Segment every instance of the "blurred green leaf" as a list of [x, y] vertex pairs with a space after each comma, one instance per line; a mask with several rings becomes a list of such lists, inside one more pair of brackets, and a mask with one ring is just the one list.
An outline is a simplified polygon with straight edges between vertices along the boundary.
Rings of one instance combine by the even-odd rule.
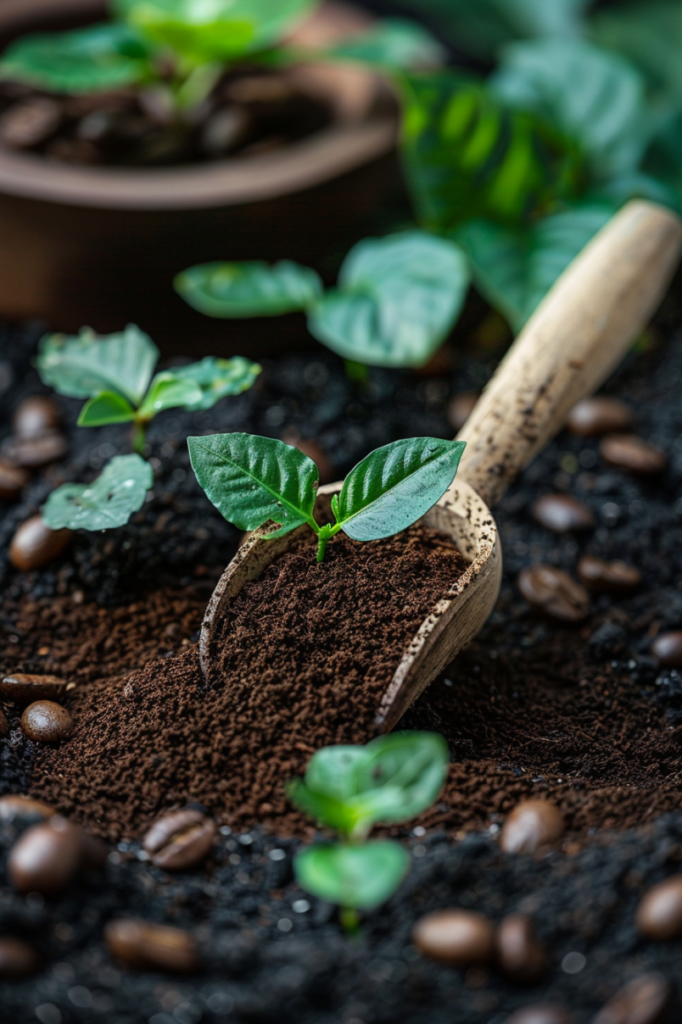
[[199, 408], [203, 397], [202, 390], [198, 383], [189, 378], [183, 378], [170, 371], [166, 371], [156, 375], [152, 381], [149, 389], [139, 410], [141, 420], [150, 420], [158, 413], [171, 408]]
[[289, 798], [296, 807], [318, 822], [336, 830], [342, 834], [350, 834], [357, 823], [357, 816], [353, 808], [344, 800], [336, 797], [333, 793], [315, 790], [299, 779], [290, 781], [287, 785], [287, 794]]
[[387, 900], [398, 887], [409, 867], [409, 856], [400, 844], [388, 841], [376, 841], [361, 846], [343, 845], [318, 845], [305, 848], [297, 853], [294, 864], [297, 881], [305, 890], [321, 899], [349, 908], [372, 909]]
[[180, 368], [175, 368], [172, 372], [176, 379], [192, 381], [199, 386], [201, 397], [195, 401], [185, 404], [185, 408], [193, 411], [199, 409], [208, 410], [224, 397], [237, 395], [251, 388], [262, 371], [262, 367], [248, 359], [238, 356], [230, 359], [221, 359], [213, 357], [206, 357], [200, 361]]
[[285, 259], [272, 265], [259, 261], [236, 263], [212, 263], [194, 266], [176, 276], [174, 284], [176, 291], [194, 308], [212, 317], [238, 318], [257, 316], [272, 316], [305, 309], [311, 305], [322, 292], [322, 284], [316, 272]]
[[346, 745], [335, 745], [319, 749], [312, 757], [306, 769], [305, 784], [308, 789], [343, 801], [357, 795], [356, 767], [367, 760], [366, 748], [362, 746]]
[[124, 525], [133, 513], [143, 506], [147, 492], [153, 485], [152, 467], [137, 454], [114, 457], [91, 485], [66, 484], [51, 493], [41, 512], [44, 522], [52, 529], [56, 530], [64, 528], [97, 531]]
[[383, 18], [363, 34], [350, 37], [326, 51], [326, 55], [336, 58], [373, 64], [389, 68], [416, 70], [438, 66], [445, 60], [446, 51], [430, 32], [416, 22], [401, 18]]
[[682, 212], [682, 111], [678, 111], [665, 120], [652, 140], [645, 157], [644, 170], [655, 177], [660, 186], [668, 191], [658, 199], [676, 208], [678, 212]]
[[135, 418], [135, 411], [127, 399], [114, 392], [104, 392], [94, 398], [89, 400], [82, 409], [77, 422], [79, 426], [92, 427], [116, 423], [129, 422]]

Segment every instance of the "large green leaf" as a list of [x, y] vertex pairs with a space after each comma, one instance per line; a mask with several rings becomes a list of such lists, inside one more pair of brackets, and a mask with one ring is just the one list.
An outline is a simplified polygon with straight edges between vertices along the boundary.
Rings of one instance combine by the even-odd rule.
[[281, 524], [281, 529], [269, 536], [279, 536], [307, 522], [312, 517], [319, 475], [316, 464], [296, 448], [274, 439], [242, 433], [233, 433], [188, 438], [191, 463], [200, 484], [211, 501], [226, 519], [242, 530], [252, 530], [269, 521]]
[[428, 511], [437, 502], [453, 481], [466, 443], [423, 437], [398, 441], [375, 450], [351, 470], [344, 483], [335, 507], [335, 515], [344, 532], [354, 540], [369, 541], [390, 536], [409, 527]]
[[438, 66], [443, 62], [446, 54], [442, 46], [429, 31], [417, 23], [403, 18], [385, 18], [380, 20], [366, 32], [357, 36], [352, 36], [337, 44], [327, 51], [327, 55], [336, 58], [378, 65], [383, 67], [414, 70]]
[[149, 72], [148, 50], [136, 33], [125, 24], [107, 23], [71, 32], [30, 35], [23, 36], [9, 46], [0, 61], [0, 77], [28, 83], [34, 86], [54, 92], [77, 93], [90, 93], [118, 88], [139, 82]]
[[504, 49], [500, 66], [490, 81], [491, 87], [504, 102], [523, 110], [530, 110], [545, 118], [577, 146], [593, 174], [603, 178], [625, 173], [637, 167], [646, 143], [646, 119], [643, 79], [639, 72], [623, 58], [584, 41], [547, 39], [511, 44]]
[[573, 259], [613, 214], [615, 208], [602, 204], [587, 204], [542, 218], [527, 227], [511, 228], [487, 221], [473, 221], [461, 226], [456, 236], [470, 256], [476, 285], [492, 305], [506, 316], [515, 331], [519, 331], [544, 296]]
[[322, 342], [344, 358], [372, 365], [395, 366], [421, 366], [433, 355], [452, 329], [465, 298], [469, 282], [467, 261], [460, 249], [451, 242], [420, 231], [410, 231], [378, 239], [367, 239], [357, 244], [348, 255], [341, 269], [338, 289], [327, 292], [314, 306], [309, 316], [309, 330]]
[[104, 392], [89, 401], [83, 406], [77, 421], [79, 426], [94, 427], [124, 422], [131, 422], [135, 417], [135, 411], [128, 400], [114, 392]]
[[136, 406], [140, 404], [148, 388], [159, 353], [151, 339], [135, 325], [129, 325], [123, 332], [101, 338], [88, 328], [83, 328], [78, 336], [67, 336], [60, 334], [47, 335], [41, 340], [36, 364], [42, 380], [60, 393], [71, 397], [86, 398], [95, 397], [106, 391], [117, 392]]
[[41, 512], [44, 522], [52, 529], [56, 530], [64, 528], [97, 531], [117, 527], [126, 523], [132, 514], [140, 509], [144, 503], [147, 492], [153, 485], [153, 473], [150, 465], [137, 454], [114, 457], [91, 485], [66, 484], [51, 493]]
[[335, 903], [345, 908], [371, 909], [379, 905], [391, 896], [401, 882], [409, 867], [409, 856], [400, 844], [388, 841], [378, 841], [360, 845], [315, 845], [299, 851], [294, 862], [296, 877], [300, 885], [308, 892], [324, 900]]
[[177, 275], [174, 284], [176, 290], [192, 307], [210, 316], [230, 318], [277, 315], [308, 308], [322, 292], [321, 280], [314, 271], [287, 260], [272, 265], [259, 261], [236, 263], [212, 263], [195, 266]]
[[213, 357], [206, 357], [200, 361], [171, 371], [176, 379], [191, 381], [199, 386], [202, 395], [196, 402], [186, 403], [185, 408], [192, 410], [201, 409], [208, 410], [224, 397], [237, 395], [251, 388], [262, 371], [262, 367], [246, 358], [237, 356], [230, 359], [221, 359]]

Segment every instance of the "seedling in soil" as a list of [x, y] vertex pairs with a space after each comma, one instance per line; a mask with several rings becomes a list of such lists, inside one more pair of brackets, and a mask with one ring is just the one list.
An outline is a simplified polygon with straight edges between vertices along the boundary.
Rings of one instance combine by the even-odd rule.
[[123, 525], [142, 505], [153, 480], [151, 468], [141, 456], [145, 446], [147, 427], [157, 414], [171, 408], [190, 410], [210, 409], [223, 397], [238, 394], [251, 388], [262, 367], [244, 358], [220, 359], [209, 357], [186, 366], [153, 374], [160, 354], [150, 338], [136, 326], [130, 324], [123, 332], [100, 338], [89, 329], [83, 329], [78, 336], [48, 335], [42, 339], [36, 364], [42, 380], [64, 396], [88, 399], [77, 419], [80, 426], [91, 427], [130, 422], [133, 426], [133, 447], [136, 454], [114, 458], [94, 483], [88, 486], [66, 484], [52, 493], [42, 511], [44, 522], [53, 529], [63, 528], [97, 530]]
[[329, 540], [341, 530], [355, 541], [371, 541], [391, 536], [409, 527], [433, 507], [454, 480], [465, 443], [425, 437], [397, 441], [375, 450], [353, 468], [344, 482], [340, 493], [332, 498], [333, 524], [318, 525], [314, 515], [319, 476], [315, 462], [296, 448], [274, 439], [243, 433], [233, 433], [188, 438], [190, 458], [197, 479], [211, 501], [226, 519], [242, 530], [253, 530], [271, 521], [280, 528], [266, 534], [271, 540], [307, 523], [318, 538], [317, 562], [323, 561]]
[[295, 861], [295, 874], [300, 885], [315, 896], [340, 905], [342, 925], [349, 932], [357, 931], [359, 923], [358, 911], [377, 907], [393, 894], [409, 868], [408, 852], [398, 843], [390, 841], [366, 841], [371, 829], [378, 824], [395, 824], [406, 821], [424, 811], [436, 800], [447, 774], [449, 752], [445, 740], [438, 734], [422, 732], [403, 732], [376, 739], [365, 746], [334, 746], [320, 749], [309, 762], [304, 780], [295, 780], [288, 785], [288, 796], [297, 807], [339, 834], [341, 842], [315, 845], [298, 852]]

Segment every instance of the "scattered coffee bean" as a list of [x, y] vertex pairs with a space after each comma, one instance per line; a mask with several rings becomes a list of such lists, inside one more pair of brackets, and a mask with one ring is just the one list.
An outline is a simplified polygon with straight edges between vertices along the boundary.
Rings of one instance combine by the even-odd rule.
[[649, 889], [640, 902], [636, 914], [636, 925], [642, 935], [654, 941], [665, 941], [682, 937], [682, 874], [670, 878]]
[[4, 712], [0, 708], [0, 736], [4, 736], [9, 734], [10, 730], [10, 726], [9, 721], [6, 716]]
[[17, 673], [3, 677], [0, 683], [0, 694], [9, 700], [21, 703], [28, 703], [39, 700], [58, 700], [66, 694], [67, 682], [54, 676]]
[[487, 918], [476, 912], [454, 909], [429, 913], [417, 921], [412, 934], [412, 942], [422, 954], [435, 960], [459, 967], [489, 963], [493, 957], [495, 950], [495, 938], [493, 925]]
[[535, 565], [522, 570], [518, 578], [518, 586], [523, 597], [536, 609], [559, 621], [570, 622], [579, 622], [585, 619], [589, 611], [590, 598], [586, 590], [578, 583], [561, 570], [549, 565]]
[[25, 437], [34, 437], [57, 430], [60, 425], [61, 418], [59, 409], [53, 400], [45, 396], [31, 396], [20, 403], [15, 412], [12, 421], [12, 428], [15, 435]]
[[634, 416], [630, 408], [618, 399], [603, 397], [595, 397], [582, 400], [575, 405], [570, 414], [567, 425], [571, 432], [584, 437], [601, 436], [605, 434], [630, 431], [634, 424]]
[[674, 631], [672, 632], [660, 634], [654, 641], [651, 648], [652, 654], [656, 657], [660, 664], [666, 667], [678, 668], [682, 667], [682, 631]]
[[615, 994], [593, 1020], [593, 1024], [678, 1024], [680, 1017], [680, 1006], [673, 984], [661, 975], [653, 973], [639, 977], [627, 984]]
[[496, 933], [497, 958], [501, 971], [509, 980], [518, 984], [535, 984], [545, 976], [548, 970], [547, 958], [544, 949], [537, 938], [530, 918], [520, 914], [512, 914], [503, 919]]
[[192, 936], [178, 928], [160, 925], [132, 919], [120, 919], [109, 922], [105, 930], [105, 940], [112, 955], [129, 967], [144, 970], [160, 969], [174, 973], [191, 973], [197, 970], [199, 965], [195, 942]]
[[580, 532], [593, 529], [596, 524], [595, 518], [590, 508], [582, 502], [570, 495], [564, 494], [549, 494], [541, 497], [533, 504], [532, 511], [533, 516], [538, 523], [555, 533], [562, 534], [570, 532]]
[[463, 392], [454, 396], [448, 404], [447, 413], [448, 420], [452, 429], [455, 433], [459, 433], [471, 414], [478, 400], [478, 394]]
[[317, 440], [310, 438], [302, 438], [294, 431], [284, 433], [282, 439], [285, 443], [297, 448], [311, 459], [317, 465], [321, 484], [330, 483], [337, 479], [337, 471], [324, 450]]
[[25, 470], [8, 463], [0, 461], [0, 500], [7, 501], [15, 501], [20, 497], [21, 493], [30, 480], [30, 474]]
[[59, 103], [46, 97], [35, 97], [10, 107], [0, 119], [0, 143], [15, 149], [29, 149], [40, 145], [57, 131], [62, 119], [63, 109]]
[[83, 829], [80, 829], [81, 859], [81, 863], [85, 868], [98, 869], [103, 867], [106, 861], [110, 851], [106, 844], [98, 838]]
[[31, 817], [38, 816], [42, 818], [50, 818], [56, 813], [53, 807], [43, 802], [24, 795], [14, 794], [9, 794], [0, 797], [0, 821], [8, 821], [16, 817]]
[[604, 438], [600, 444], [600, 453], [604, 461], [611, 466], [627, 470], [636, 475], [643, 475], [648, 476], [660, 474], [665, 471], [668, 463], [667, 456], [659, 449], [649, 444], [635, 435], [615, 434]]
[[539, 799], [529, 799], [518, 804], [508, 816], [503, 826], [500, 837], [501, 848], [507, 853], [533, 853], [541, 847], [558, 841], [565, 832], [565, 821], [562, 813], [552, 802]]
[[9, 546], [9, 557], [13, 566], [19, 570], [26, 572], [41, 568], [54, 559], [64, 551], [73, 538], [73, 532], [66, 529], [55, 531], [50, 529], [43, 521], [39, 514], [25, 521], [16, 531]]
[[624, 594], [632, 592], [640, 586], [642, 578], [641, 573], [635, 568], [621, 561], [606, 562], [599, 558], [592, 556], [583, 556], [578, 563], [578, 574], [583, 584], [591, 591], [615, 594]]
[[26, 469], [38, 469], [62, 460], [68, 452], [68, 441], [62, 434], [56, 431], [49, 431], [39, 435], [31, 436], [14, 436], [8, 439], [2, 446], [2, 456], [13, 465]]
[[517, 1011], [505, 1021], [505, 1024], [570, 1024], [570, 1016], [568, 1011], [560, 1007], [547, 1004], [537, 1004], [537, 1005], [525, 1007]]
[[198, 811], [188, 809], [167, 814], [155, 822], [144, 837], [143, 844], [144, 848], [151, 856], [152, 863], [167, 870], [182, 870], [199, 863], [208, 855], [213, 844], [216, 832], [215, 823]]
[[41, 965], [39, 956], [29, 944], [21, 940], [8, 937], [0, 937], [0, 978], [16, 978], [34, 974], [39, 970]]
[[44, 895], [56, 894], [66, 889], [78, 870], [82, 859], [81, 830], [56, 814], [47, 822], [35, 825], [25, 831], [10, 850], [8, 861], [8, 873], [13, 886], [22, 893], [37, 891]]
[[52, 701], [42, 700], [33, 703], [26, 708], [21, 717], [21, 725], [24, 732], [29, 738], [37, 742], [57, 742], [69, 736], [73, 728], [73, 720], [69, 712], [60, 705]]

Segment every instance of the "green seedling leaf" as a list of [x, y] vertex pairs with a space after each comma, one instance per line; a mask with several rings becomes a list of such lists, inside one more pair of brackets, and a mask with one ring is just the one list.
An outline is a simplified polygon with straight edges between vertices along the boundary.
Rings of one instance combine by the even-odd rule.
[[407, 528], [424, 515], [442, 496], [454, 479], [465, 443], [426, 437], [398, 441], [375, 450], [352, 470], [344, 482], [339, 498], [337, 509], [338, 523], [346, 534], [354, 540], [365, 541], [374, 540], [390, 536]]
[[378, 239], [367, 239], [355, 246], [348, 255], [341, 269], [338, 289], [327, 292], [314, 306], [309, 317], [309, 328], [312, 334], [343, 358], [371, 365], [394, 366], [420, 366], [427, 362], [450, 332], [462, 307], [469, 283], [469, 273], [466, 258], [459, 248], [451, 242], [420, 231], [410, 231]]
[[88, 328], [84, 328], [79, 335], [70, 337], [60, 334], [47, 335], [41, 340], [36, 364], [42, 380], [61, 394], [71, 397], [86, 398], [95, 397], [104, 392], [116, 392], [136, 406], [140, 404], [148, 388], [159, 353], [150, 338], [135, 325], [129, 325], [124, 331], [101, 338]]
[[322, 899], [348, 908], [371, 909], [381, 904], [393, 894], [407, 872], [409, 865], [409, 855], [398, 843], [387, 841], [375, 841], [361, 846], [343, 845], [320, 845], [307, 848], [297, 853], [294, 864], [296, 877], [300, 885], [308, 892]]
[[162, 372], [155, 376], [139, 410], [139, 416], [142, 421], [148, 421], [160, 412], [172, 408], [199, 408], [203, 397], [203, 392], [199, 384], [190, 378], [179, 377], [173, 372]]
[[136, 32], [126, 25], [107, 23], [71, 32], [23, 36], [9, 46], [0, 61], [0, 77], [23, 82], [53, 92], [76, 93], [92, 93], [114, 89], [140, 82], [149, 73], [149, 51]]
[[79, 426], [94, 427], [116, 423], [129, 422], [135, 419], [135, 411], [129, 402], [120, 395], [114, 392], [104, 392], [86, 403], [81, 412], [77, 421]]
[[430, 32], [417, 23], [403, 18], [385, 18], [378, 21], [373, 28], [358, 36], [352, 36], [326, 51], [326, 55], [340, 59], [372, 64], [391, 69], [416, 70], [435, 67], [443, 63], [446, 56], [446, 51]]
[[126, 523], [132, 514], [142, 508], [147, 492], [153, 486], [153, 475], [151, 467], [138, 454], [114, 457], [91, 485], [65, 484], [52, 493], [41, 511], [42, 517], [47, 526], [55, 530], [64, 528], [97, 531], [120, 526]]
[[174, 376], [179, 379], [194, 382], [201, 390], [201, 397], [195, 402], [186, 404], [185, 408], [193, 411], [199, 409], [208, 410], [224, 397], [237, 395], [251, 388], [262, 369], [260, 365], [242, 357], [234, 357], [230, 359], [222, 359], [206, 356], [203, 360], [172, 371]]
[[236, 318], [259, 316], [272, 316], [305, 309], [312, 305], [322, 292], [322, 284], [319, 277], [314, 271], [286, 260], [272, 265], [258, 261], [238, 263], [210, 263], [193, 267], [176, 276], [174, 284], [176, 291], [195, 309], [213, 317]]
[[198, 480], [208, 497], [225, 518], [243, 530], [252, 530], [271, 520], [282, 527], [270, 536], [279, 536], [312, 520], [319, 474], [314, 462], [297, 449], [278, 440], [241, 433], [188, 438], [191, 463]]
[[305, 778], [305, 785], [309, 790], [344, 801], [356, 796], [359, 791], [356, 779], [356, 768], [368, 760], [367, 748], [362, 746], [338, 745], [320, 749], [313, 756], [307, 766]]
[[292, 803], [302, 811], [322, 824], [334, 829], [342, 834], [351, 834], [358, 822], [357, 814], [351, 806], [343, 800], [331, 794], [313, 789], [300, 780], [293, 780], [287, 786], [287, 794]]

